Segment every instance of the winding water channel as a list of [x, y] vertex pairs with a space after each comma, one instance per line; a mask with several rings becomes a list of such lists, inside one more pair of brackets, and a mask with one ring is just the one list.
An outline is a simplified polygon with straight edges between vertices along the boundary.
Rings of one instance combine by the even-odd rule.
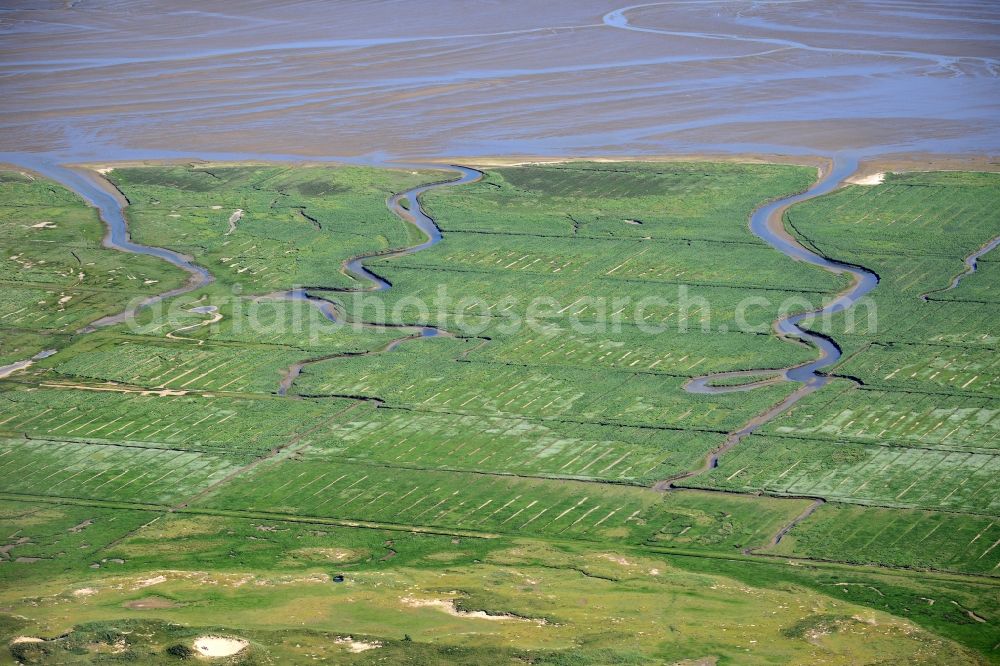
[[[864, 268], [832, 260], [806, 249], [784, 229], [782, 215], [791, 206], [825, 194], [839, 187], [858, 167], [857, 159], [837, 156], [809, 190], [769, 202], [754, 211], [750, 219], [750, 231], [777, 250], [798, 261], [804, 261], [835, 274], [849, 274], [852, 284], [829, 304], [819, 310], [784, 316], [774, 322], [774, 331], [784, 338], [814, 347], [820, 353], [815, 360], [781, 369], [762, 369], [716, 373], [691, 379], [684, 387], [688, 392], [713, 394], [750, 390], [781, 381], [800, 382], [802, 386], [774, 407], [731, 434], [722, 445], [710, 453], [701, 469], [657, 483], [658, 488], [665, 489], [681, 478], [697, 475], [716, 466], [719, 456], [806, 395], [824, 386], [830, 379], [820, 371], [838, 362], [842, 351], [831, 338], [802, 329], [802, 323], [816, 317], [830, 315], [851, 307], [878, 285], [878, 276]], [[131, 241], [123, 209], [129, 201], [96, 173], [65, 167], [38, 159], [19, 160], [20, 165], [66, 186], [97, 208], [107, 228], [103, 245], [117, 250], [162, 258], [189, 273], [187, 284], [150, 297], [123, 312], [97, 320], [79, 332], [88, 332], [127, 320], [141, 307], [200, 288], [212, 282], [212, 274], [188, 257], [168, 249], [142, 245]], [[263, 297], [307, 301], [333, 322], [343, 316], [335, 302], [315, 294], [383, 291], [392, 287], [390, 283], [364, 266], [369, 259], [405, 256], [432, 247], [443, 239], [438, 227], [422, 208], [419, 197], [428, 190], [471, 183], [483, 178], [481, 172], [464, 166], [408, 165], [404, 168], [429, 168], [456, 172], [458, 178], [425, 184], [387, 198], [386, 204], [389, 210], [427, 236], [425, 241], [409, 247], [366, 254], [344, 261], [340, 271], [366, 285], [353, 288], [300, 288]], [[429, 326], [357, 322], [368, 328], [396, 328], [409, 333], [365, 354], [386, 353], [411, 340], [452, 335], [447, 331]], [[296, 362], [285, 371], [277, 392], [285, 396], [305, 366], [354, 353], [337, 353]], [[754, 378], [746, 383], [713, 387], [712, 380]], [[975, 271], [975, 259], [996, 245], [992, 242], [966, 260], [970, 271]]]
[[976, 272], [978, 268], [978, 260], [983, 256], [1000, 246], [1000, 236], [997, 236], [983, 245], [977, 250], [964, 259], [965, 268], [963, 272], [955, 276], [947, 286], [942, 288], [923, 293], [920, 297], [924, 302], [928, 301], [931, 295], [955, 289], [964, 278]]
[[[384, 291], [392, 287], [389, 282], [366, 268], [364, 262], [375, 258], [386, 259], [408, 255], [427, 249], [441, 242], [442, 234], [433, 220], [423, 211], [419, 198], [422, 194], [432, 189], [466, 184], [479, 180], [483, 175], [479, 170], [455, 165], [444, 167], [436, 165], [408, 165], [407, 168], [429, 168], [458, 172], [458, 178], [426, 184], [389, 197], [386, 203], [388, 209], [404, 221], [413, 225], [428, 238], [425, 242], [412, 246], [393, 250], [369, 253], [346, 260], [341, 267], [342, 272], [368, 285], [355, 288], [301, 288], [270, 296], [282, 299], [307, 301], [315, 307], [331, 322], [344, 315], [333, 301], [313, 295], [317, 293], [347, 293]], [[286, 370], [278, 388], [278, 394], [284, 396], [305, 367], [311, 364], [348, 356], [377, 354], [392, 351], [405, 342], [430, 337], [445, 336], [452, 337], [450, 332], [435, 327], [394, 324], [357, 322], [366, 328], [379, 329], [392, 328], [413, 331], [410, 335], [396, 339], [375, 350], [358, 353], [339, 353], [322, 356], [295, 363]]]
[[[816, 360], [782, 369], [764, 369], [716, 373], [694, 378], [684, 386], [687, 391], [697, 393], [722, 393], [750, 390], [784, 380], [800, 382], [811, 392], [830, 380], [819, 371], [838, 362], [842, 352], [834, 341], [824, 336], [804, 330], [799, 324], [820, 315], [829, 315], [849, 308], [876, 286], [879, 278], [871, 271], [823, 257], [805, 248], [784, 229], [782, 215], [790, 206], [825, 194], [835, 189], [858, 168], [857, 159], [837, 156], [813, 186], [804, 192], [770, 202], [755, 210], [750, 219], [750, 231], [776, 249], [794, 259], [811, 263], [835, 274], [850, 274], [852, 285], [823, 309], [778, 318], [774, 325], [775, 332], [783, 337], [811, 345], [820, 352]], [[194, 263], [192, 259], [172, 250], [138, 244], [131, 240], [124, 212], [128, 200], [95, 172], [63, 166], [37, 158], [26, 157], [17, 164], [68, 187], [96, 208], [107, 229], [103, 245], [117, 250], [161, 258], [186, 271], [190, 275], [185, 285], [147, 298], [139, 304], [120, 313], [99, 319], [79, 332], [86, 332], [125, 321], [140, 308], [205, 286], [215, 279], [208, 270]], [[264, 298], [308, 301], [332, 322], [343, 316], [334, 301], [315, 295], [325, 293], [373, 292], [389, 289], [392, 284], [365, 267], [365, 262], [375, 258], [393, 258], [418, 252], [438, 244], [443, 239], [440, 230], [422, 208], [419, 197], [429, 190], [474, 182], [483, 177], [480, 171], [464, 166], [406, 165], [397, 168], [427, 168], [456, 172], [458, 178], [425, 184], [391, 196], [386, 203], [389, 210], [425, 235], [426, 240], [414, 246], [365, 254], [342, 262], [341, 271], [366, 285], [354, 288], [301, 288], [268, 295]], [[412, 334], [393, 341], [374, 353], [390, 351], [408, 340], [451, 334], [444, 330], [426, 326], [361, 323], [368, 327], [405, 329]], [[343, 355], [338, 353], [296, 363], [287, 370], [279, 388], [279, 394], [286, 394], [292, 383], [306, 365]], [[712, 380], [764, 376], [754, 381], [726, 386], [712, 386]], [[995, 241], [968, 258], [969, 272], [974, 271], [976, 258], [995, 246]], [[782, 403], [778, 412], [768, 414], [766, 420], [753, 426], [757, 427], [791, 405]], [[797, 400], [804, 393], [797, 391], [791, 397]]]
[[848, 274], [852, 280], [851, 285], [830, 303], [821, 309], [781, 317], [774, 322], [773, 328], [780, 337], [809, 344], [820, 352], [815, 360], [781, 369], [762, 369], [717, 373], [694, 378], [686, 384], [685, 389], [694, 393], [723, 393], [748, 390], [775, 383], [775, 377], [729, 386], [712, 386], [712, 380], [765, 375], [777, 375], [786, 380], [799, 382], [811, 387], [820, 388], [830, 379], [819, 371], [838, 363], [842, 353], [836, 343], [826, 336], [805, 330], [800, 324], [816, 317], [825, 317], [850, 308], [877, 286], [879, 276], [865, 268], [829, 259], [807, 249], [784, 229], [783, 216], [788, 207], [824, 195], [836, 189], [858, 169], [857, 159], [836, 157], [814, 185], [804, 192], [773, 201], [755, 210], [751, 216], [749, 225], [753, 234], [792, 259], [812, 264], [837, 275]]
[[208, 270], [194, 263], [191, 258], [169, 249], [143, 245], [132, 241], [123, 209], [128, 205], [127, 199], [108, 182], [102, 179], [97, 173], [84, 169], [77, 169], [57, 164], [25, 154], [17, 156], [16, 164], [58, 183], [80, 196], [97, 210], [106, 227], [103, 246], [121, 251], [160, 258], [184, 270], [189, 276], [184, 285], [149, 297], [120, 313], [104, 317], [93, 322], [78, 332], [84, 333], [126, 321], [139, 309], [163, 300], [199, 289], [211, 283], [214, 279]]
[[[207, 269], [194, 263], [193, 259], [172, 250], [135, 243], [131, 239], [124, 211], [129, 202], [125, 196], [97, 173], [86, 169], [68, 167], [28, 155], [18, 155], [13, 163], [60, 184], [81, 197], [97, 210], [106, 227], [103, 245], [111, 249], [163, 259], [187, 272], [190, 276], [184, 285], [149, 297], [119, 313], [98, 319], [76, 332], [83, 334], [126, 321], [142, 308], [201, 288], [213, 282], [214, 278]], [[470, 167], [434, 165], [399, 165], [395, 168], [424, 168], [458, 173], [458, 178], [425, 184], [388, 197], [386, 204], [389, 210], [405, 221], [415, 226], [428, 239], [416, 245], [393, 250], [369, 253], [349, 259], [342, 264], [341, 271], [368, 286], [353, 288], [300, 288], [259, 297], [308, 302], [315, 307], [330, 321], [336, 321], [339, 315], [336, 303], [309, 293], [336, 292], [341, 293], [382, 291], [391, 288], [390, 283], [366, 268], [363, 263], [374, 258], [391, 258], [415, 253], [433, 246], [443, 239], [435, 222], [422, 210], [419, 198], [423, 193], [432, 189], [469, 183], [481, 179], [482, 173]], [[375, 329], [396, 328], [411, 334], [391, 341], [382, 347], [365, 353], [369, 355], [391, 351], [407, 341], [430, 337], [452, 335], [445, 330], [426, 326], [357, 322], [363, 327]], [[285, 395], [304, 367], [310, 364], [352, 354], [337, 353], [298, 362], [286, 370], [278, 389], [278, 395]], [[33, 361], [50, 355], [51, 351], [26, 360], [0, 367], [0, 378], [28, 367]], [[190, 311], [214, 315], [214, 319], [172, 331], [176, 333], [221, 319], [214, 306], [203, 306]]]
[[[815, 360], [781, 369], [761, 369], [715, 373], [691, 379], [684, 387], [688, 392], [714, 394], [751, 390], [783, 380], [801, 383], [800, 387], [775, 406], [756, 416], [739, 429], [731, 433], [721, 445], [710, 452], [701, 468], [659, 481], [654, 487], [659, 490], [671, 489], [677, 481], [699, 475], [717, 466], [719, 457], [755, 431], [787, 410], [804, 397], [826, 385], [831, 379], [820, 371], [837, 363], [842, 355], [841, 349], [831, 338], [804, 329], [800, 324], [816, 317], [832, 315], [850, 308], [875, 288], [880, 280], [875, 273], [864, 268], [826, 258], [805, 248], [784, 228], [783, 215], [791, 206], [826, 194], [840, 187], [858, 168], [858, 159], [851, 157], [835, 156], [830, 167], [824, 169], [816, 183], [804, 192], [775, 200], [760, 207], [752, 213], [749, 224], [752, 233], [788, 257], [814, 265], [837, 275], [848, 274], [852, 283], [826, 306], [819, 309], [780, 317], [773, 324], [774, 331], [782, 338], [814, 347], [820, 353]], [[712, 386], [713, 380], [763, 376], [763, 379], [727, 386]]]
[[[767, 55], [783, 50], [797, 50], [829, 54], [843, 54], [855, 56], [871, 56], [885, 59], [895, 58], [927, 63], [936, 66], [941, 72], [954, 74], [959, 71], [956, 67], [964, 62], [971, 62], [986, 68], [995, 68], [1000, 62], [996, 57], [988, 56], [951, 56], [932, 52], [900, 49], [878, 49], [815, 45], [786, 36], [776, 37], [763, 34], [740, 34], [734, 31], [734, 26], [723, 27], [721, 32], [678, 30], [665, 27], [639, 25], [631, 21], [628, 16], [632, 11], [656, 7], [668, 8], [679, 5], [692, 4], [689, 0], [668, 0], [633, 5], [613, 10], [602, 17], [603, 24], [608, 27], [636, 32], [662, 35], [679, 38], [689, 38], [725, 42], [747, 42], [773, 48], [752, 55]], [[789, 30], [791, 26], [783, 25], [784, 30]]]

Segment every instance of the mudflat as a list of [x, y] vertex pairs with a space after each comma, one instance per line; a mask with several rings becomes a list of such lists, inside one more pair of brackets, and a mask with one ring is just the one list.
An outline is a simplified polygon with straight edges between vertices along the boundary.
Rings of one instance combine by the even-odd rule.
[[999, 7], [963, 1], [920, 6], [845, 2], [662, 2], [623, 7], [620, 0], [482, 3], [421, 0], [406, 3], [402, 21], [395, 3], [241, 2], [239, 14], [206, 10], [200, 2], [95, 2], [42, 5], [8, 3], [0, 17], [6, 30], [0, 49], [3, 88], [0, 151], [45, 152], [67, 158], [106, 160], [200, 156], [345, 157], [369, 161], [449, 155], [635, 155], [686, 152], [824, 153], [853, 150], [867, 155], [916, 152], [995, 153], [1000, 141], [995, 116]]

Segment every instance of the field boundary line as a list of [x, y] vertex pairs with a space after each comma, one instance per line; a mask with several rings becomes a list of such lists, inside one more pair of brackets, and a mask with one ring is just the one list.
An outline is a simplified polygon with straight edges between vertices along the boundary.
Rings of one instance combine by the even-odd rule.
[[580, 483], [588, 483], [644, 490], [650, 486], [640, 483], [631, 483], [626, 481], [606, 480], [595, 477], [580, 477], [569, 475], [558, 475], [543, 473], [532, 474], [516, 472], [469, 469], [454, 467], [428, 467], [416, 465], [399, 464], [378, 460], [374, 460], [349, 456], [340, 456], [339, 461], [346, 463], [386, 469], [394, 469], [427, 472], [437, 472], [461, 474], [471, 474], [484, 476], [514, 478], [545, 481]]
[[266, 454], [257, 458], [249, 463], [238, 467], [219, 480], [202, 489], [189, 499], [173, 506], [171, 511], [187, 508], [188, 505], [201, 499], [242, 474], [253, 471], [257, 467], [262, 464], [273, 460], [284, 453], [295, 453], [302, 440], [333, 421], [364, 403], [356, 400], [344, 408], [318, 423], [294, 436], [288, 441], [273, 448]]
[[264, 511], [229, 509], [217, 509], [202, 507], [175, 509], [167, 505], [134, 503], [78, 498], [0, 492], [0, 499], [12, 501], [34, 502], [61, 505], [84, 506], [109, 509], [158, 512], [157, 520], [170, 512], [184, 514], [267, 520], [315, 525], [409, 532], [413, 533], [471, 538], [492, 539], [500, 538], [505, 535], [470, 530], [441, 528], [430, 526], [409, 525], [348, 519], [342, 519], [268, 512]]
[[[840, 435], [829, 437], [810, 435], [800, 435], [793, 433], [777, 433], [769, 431], [752, 433], [758, 437], [773, 437], [781, 439], [794, 439], [826, 443], [838, 444], [846, 441], [867, 446], [873, 446], [887, 449], [910, 450], [944, 453], [963, 453], [990, 456], [1000, 456], [1000, 449], [978, 448], [980, 447], [955, 448], [950, 446], [932, 447], [924, 445], [916, 445], [912, 446], [904, 444], [888, 443], [881, 441], [870, 441], [857, 438], [850, 435]], [[903, 441], [900, 437], [894, 441]]]
[[[761, 291], [767, 291], [796, 294], [800, 293], [821, 294], [829, 294], [828, 290], [802, 288], [796, 289], [755, 285], [742, 285], [722, 283], [672, 280], [655, 280], [631, 278], [607, 277], [603, 275], [594, 275], [594, 279], [602, 281], [624, 283], [668, 285]], [[508, 271], [500, 270], [453, 268], [445, 264], [438, 265], [415, 262], [398, 263], [394, 262], [385, 266], [394, 265], [405, 269], [419, 271], [432, 271], [436, 273], [469, 273], [481, 275], [506, 275]], [[551, 277], [551, 273], [534, 272], [530, 275], [541, 277]], [[496, 315], [484, 315], [490, 317]]]
[[[852, 572], [865, 572], [906, 578], [911, 577], [927, 578], [1000, 587], [1000, 579], [981, 575], [931, 569], [927, 570], [871, 564], [866, 565], [844, 562], [765, 554], [757, 555], [728, 554], [719, 552], [700, 551], [649, 545], [621, 544], [622, 548], [630, 552], [648, 555], [652, 553], [674, 556], [771, 565], [781, 564], [774, 560], [783, 560], [790, 566], [800, 563], [818, 568]], [[305, 516], [248, 510], [231, 510], [194, 507], [177, 510], [177, 513], [250, 519], [271, 520], [279, 522], [372, 529], [469, 538], [525, 540], [548, 543], [606, 545], [606, 542], [572, 539], [554, 539], [539, 535], [524, 537], [513, 534], [503, 534], [375, 522]], [[0, 492], [0, 499], [114, 509], [163, 511], [169, 508], [164, 505], [132, 504], [112, 501], [54, 497]]]

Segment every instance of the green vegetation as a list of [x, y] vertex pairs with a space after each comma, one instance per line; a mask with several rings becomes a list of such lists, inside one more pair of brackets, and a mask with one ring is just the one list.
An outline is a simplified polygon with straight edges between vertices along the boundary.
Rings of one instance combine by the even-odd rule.
[[328, 517], [467, 530], [543, 534], [563, 537], [618, 538], [641, 542], [650, 522], [642, 517], [644, 510], [655, 505], [659, 499], [654, 493], [614, 485], [596, 486], [566, 482], [557, 485], [538, 479], [525, 479], [508, 475], [482, 476], [464, 473], [315, 461], [308, 454], [261, 468], [248, 485], [229, 485], [205, 503], [225, 509], [269, 510], [294, 515]]
[[848, 443], [837, 443], [785, 437], [751, 436], [723, 458], [722, 464], [708, 474], [686, 482], [692, 486], [748, 491], [764, 490], [776, 494], [803, 495], [886, 506], [940, 508], [995, 516], [1000, 504], [995, 480], [1000, 463], [994, 455]]
[[362, 407], [352, 411], [349, 419], [331, 424], [328, 430], [317, 431], [310, 455], [332, 462], [339, 460], [363, 461], [401, 467], [511, 473], [518, 475], [604, 480], [625, 483], [651, 482], [693, 466], [714, 440], [714, 434], [643, 427], [607, 425], [557, 420], [536, 421], [520, 416], [488, 416], [440, 411], [415, 412], [411, 410]]
[[[689, 558], [668, 558], [618, 547], [611, 551], [568, 542], [553, 544], [521, 539], [485, 540], [209, 516], [170, 515], [115, 543], [106, 553], [122, 561], [113, 577], [92, 568], [68, 581], [34, 578], [29, 600], [32, 622], [26, 625], [11, 616], [2, 626], [5, 636], [34, 636], [50, 640], [14, 648], [61, 663], [85, 662], [117, 649], [121, 659], [144, 663], [168, 663], [200, 636], [236, 636], [250, 643], [241, 661], [300, 661], [322, 656], [336, 663], [410, 659], [425, 663], [498, 663], [579, 664], [637, 663], [714, 657], [729, 662], [807, 661], [819, 654], [839, 664], [888, 658], [911, 660], [920, 655], [939, 662], [975, 664], [974, 655], [878, 610], [865, 609], [837, 586], [823, 593], [802, 584], [779, 583], [771, 564], [740, 564], [763, 586], [736, 582], [725, 561], [713, 560], [713, 568], [725, 570], [727, 575], [686, 570], [678, 565]], [[795, 635], [797, 629], [825, 624], [831, 618], [851, 618], [807, 637]], [[352, 655], [349, 640], [374, 646]], [[67, 632], [66, 610], [72, 606], [74, 628]], [[203, 556], [212, 557], [213, 571], [206, 571]]]
[[0, 247], [4, 248], [0, 269], [0, 321], [3, 327], [0, 349], [0, 363], [22, 360], [44, 349], [52, 333], [70, 333], [103, 316], [120, 312], [122, 305], [136, 298], [166, 291], [183, 283], [186, 277], [182, 271], [159, 259], [120, 253], [100, 246], [105, 230], [95, 210], [63, 188], [21, 172], [0, 170]]
[[225, 477], [235, 467], [226, 460], [207, 454], [166, 449], [133, 448], [125, 446], [109, 446], [71, 442], [42, 442], [18, 440], [0, 440], [0, 460], [5, 461], [0, 473], [0, 485], [8, 492], [75, 498], [111, 498], [117, 501], [131, 501], [153, 504], [177, 502], [185, 496]]
[[113, 509], [57, 504], [23, 502], [5, 498], [0, 513], [0, 528], [3, 538], [0, 549], [0, 579], [7, 586], [12, 587], [26, 575], [37, 580], [62, 576], [68, 574], [78, 577], [85, 577], [89, 574], [124, 571], [127, 564], [125, 559], [103, 552], [109, 545], [122, 539], [158, 517], [156, 512], [118, 508]]
[[894, 447], [993, 454], [999, 445], [1000, 423], [996, 401], [986, 396], [936, 392], [858, 388], [846, 382], [839, 382], [818, 395], [812, 396], [795, 407], [795, 411], [766, 428], [771, 433], [840, 442], [852, 441], [876, 444], [890, 443]]
[[114, 445], [131, 445], [149, 449], [208, 451], [227, 454], [235, 460], [262, 454], [282, 444], [297, 439], [321, 425], [352, 403], [335, 400], [295, 402], [195, 394], [178, 396], [162, 395], [156, 391], [121, 392], [97, 385], [89, 387], [70, 384], [60, 388], [48, 388], [8, 390], [0, 394], [0, 434], [27, 439], [56, 440]]
[[[187, 253], [218, 278], [212, 285], [140, 312], [136, 321], [80, 335], [79, 329], [132, 299], [179, 285], [184, 274], [163, 262], [103, 249], [97, 215], [64, 190], [13, 171], [0, 172], [0, 240], [8, 250], [0, 267], [0, 359], [9, 364], [50, 348], [58, 352], [0, 381], [0, 615], [0, 639], [14, 642], [0, 663], [193, 662], [201, 636], [239, 637], [249, 643], [231, 663], [623, 664], [656, 663], [977, 663], [995, 658], [1000, 524], [997, 488], [996, 340], [990, 255], [954, 290], [943, 291], [968, 254], [996, 234], [997, 177], [980, 174], [893, 175], [883, 186], [850, 188], [790, 209], [787, 224], [818, 251], [878, 270], [878, 327], [835, 317], [832, 334], [847, 350], [836, 379], [724, 453], [717, 466], [693, 475], [728, 435], [792, 394], [789, 382], [728, 394], [687, 394], [684, 383], [707, 373], [757, 369], [752, 376], [713, 379], [718, 387], [769, 379], [775, 370], [814, 358], [814, 350], [777, 339], [769, 329], [783, 301], [819, 303], [847, 285], [844, 279], [780, 255], [750, 234], [746, 218], [761, 202], [806, 188], [816, 174], [803, 166], [679, 163], [582, 163], [490, 169], [479, 183], [427, 191], [422, 203], [443, 230], [445, 241], [421, 252], [367, 263], [393, 286], [360, 299], [343, 290], [368, 287], [340, 269], [347, 259], [409, 246], [425, 240], [384, 205], [392, 194], [449, 177], [438, 171], [205, 164], [115, 169], [107, 176], [132, 202], [126, 210], [134, 240]], [[281, 294], [302, 286], [318, 301], [289, 300]], [[422, 339], [420, 326], [437, 326], [446, 332]]]
[[728, 548], [732, 552], [745, 551], [765, 546], [786, 525], [810, 506], [811, 500], [791, 500], [749, 495], [733, 495], [703, 492], [673, 492], [667, 494], [660, 506], [656, 524], [661, 526], [650, 543], [673, 548], [725, 552]]
[[[221, 287], [240, 284], [245, 294], [257, 294], [299, 286], [348, 287], [359, 285], [340, 271], [341, 261], [357, 255], [412, 245], [418, 236], [412, 226], [402, 224], [384, 205], [388, 195], [443, 177], [440, 173], [348, 167], [338, 168], [260, 167], [197, 165], [189, 167], [131, 168], [116, 169], [107, 176], [129, 199], [128, 215], [136, 242], [170, 248], [198, 258], [198, 263], [210, 269]], [[238, 210], [243, 213], [230, 223]]]
[[709, 397], [687, 394], [681, 389], [687, 378], [658, 373], [648, 374], [627, 370], [615, 371], [573, 367], [480, 362], [474, 353], [463, 359], [461, 355], [478, 345], [476, 340], [435, 339], [401, 348], [389, 355], [341, 358], [317, 364], [295, 384], [302, 395], [366, 395], [413, 408], [460, 413], [534, 416], [544, 420], [557, 417], [599, 424], [644, 425], [723, 432], [739, 426], [752, 415], [777, 402], [790, 391], [787, 386], [769, 388], [750, 395]]
[[822, 507], [805, 523], [784, 539], [773, 552], [795, 554], [862, 563], [888, 563], [898, 566], [948, 570], [990, 575], [1000, 566], [1000, 555], [995, 555], [997, 541], [1000, 537], [1000, 527], [995, 519], [987, 517], [963, 516], [958, 521], [954, 514], [930, 511], [909, 511], [828, 503]]
[[828, 332], [849, 352], [833, 372], [853, 380], [837, 382], [809, 396], [723, 458], [717, 470], [690, 482], [699, 486], [815, 496], [863, 506], [827, 505], [793, 529], [774, 552], [831, 560], [958, 571], [995, 576], [1000, 560], [991, 534], [1000, 506], [996, 486], [999, 413], [997, 406], [996, 297], [991, 290], [994, 264], [989, 253], [980, 260], [980, 271], [965, 277], [954, 290], [947, 287], [965, 269], [964, 258], [1000, 234], [997, 216], [999, 175], [991, 174], [930, 173], [890, 175], [882, 186], [853, 186], [790, 209], [787, 225], [821, 253], [869, 267], [881, 276], [867, 316], [864, 305], [832, 319]]

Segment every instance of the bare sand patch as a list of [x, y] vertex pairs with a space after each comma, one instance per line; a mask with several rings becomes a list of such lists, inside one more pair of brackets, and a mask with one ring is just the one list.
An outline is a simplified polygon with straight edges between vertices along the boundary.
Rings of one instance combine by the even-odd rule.
[[350, 636], [345, 637], [340, 637], [334, 640], [334, 643], [345, 646], [351, 653], [358, 653], [382, 647], [382, 643], [373, 641], [359, 641]]
[[624, 557], [611, 554], [602, 554], [601, 557], [605, 559], [620, 565], [628, 567], [634, 564], [628, 560]]
[[456, 617], [480, 619], [494, 621], [517, 621], [534, 623], [540, 625], [548, 624], [545, 620], [528, 618], [508, 613], [500, 613], [492, 614], [481, 610], [471, 611], [458, 610], [454, 599], [420, 599], [408, 596], [400, 599], [403, 605], [413, 608], [434, 608]]
[[10, 641], [10, 645], [24, 644], [27, 643], [42, 643], [46, 642], [45, 639], [40, 638], [36, 637], [26, 636], [17, 636]]
[[203, 636], [196, 639], [194, 645], [194, 649], [200, 654], [207, 657], [227, 657], [235, 655], [242, 651], [249, 645], [248, 641], [242, 639], [213, 636]]
[[360, 560], [368, 556], [368, 551], [363, 549], [330, 548], [318, 547], [308, 547], [293, 550], [289, 552], [290, 556], [296, 559], [304, 559], [314, 561], [339, 562], [344, 562]]
[[788, 155], [765, 153], [725, 153], [697, 152], [637, 156], [633, 155], [611, 156], [606, 155], [552, 156], [509, 156], [505, 157], [474, 155], [470, 156], [444, 158], [429, 156], [420, 161], [432, 164], [452, 164], [456, 163], [474, 166], [498, 168], [520, 166], [538, 166], [579, 162], [613, 163], [630, 162], [634, 163], [667, 162], [716, 162], [758, 164], [786, 164], [816, 167], [822, 169], [828, 168], [832, 161], [825, 157], [805, 155]]
[[94, 519], [87, 519], [72, 527], [66, 530], [71, 533], [78, 533], [90, 526], [94, 524]]
[[97, 590], [94, 588], [85, 587], [73, 591], [72, 594], [76, 597], [82, 597], [91, 596], [97, 594]]
[[876, 171], [883, 171], [897, 173], [903, 173], [937, 171], [960, 171], [993, 172], [1000, 171], [1000, 160], [993, 156], [928, 154], [920, 153], [908, 153], [882, 156], [872, 160], [866, 160], [862, 165], [863, 173], [870, 173]]
[[850, 184], [866, 186], [872, 186], [881, 184], [885, 181], [886, 172], [876, 172], [871, 174], [854, 176], [844, 181]]
[[236, 225], [238, 221], [242, 219], [244, 213], [243, 209], [236, 209], [231, 215], [228, 220], [229, 227], [227, 231], [224, 235], [228, 236], [233, 233], [236, 229]]
[[19, 371], [30, 367], [34, 363], [30, 360], [23, 360], [1, 367], [0, 368], [0, 379], [5, 378]]
[[136, 610], [150, 610], [176, 608], [177, 604], [163, 597], [148, 597], [146, 598], [130, 601], [123, 604], [125, 608]]
[[147, 579], [143, 579], [137, 582], [137, 583], [133, 589], [140, 589], [151, 586], [159, 584], [167, 581], [167, 577], [163, 575], [159, 575]]

